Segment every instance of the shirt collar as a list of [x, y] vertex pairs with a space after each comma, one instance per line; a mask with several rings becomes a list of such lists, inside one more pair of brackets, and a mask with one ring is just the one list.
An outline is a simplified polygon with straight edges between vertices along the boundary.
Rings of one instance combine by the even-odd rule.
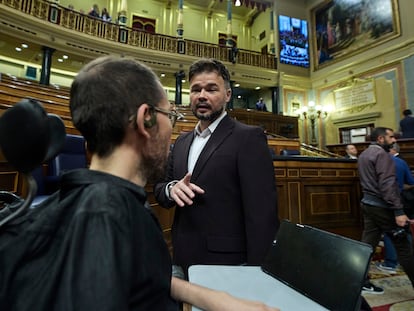
[[[215, 130], [220, 122], [227, 114], [228, 113], [224, 110], [223, 109], [223, 113], [212, 123], [203, 131], [205, 131], [210, 130], [208, 131], [212, 134]], [[202, 135], [202, 133], [200, 130], [200, 121], [196, 124], [195, 131], [196, 135]]]

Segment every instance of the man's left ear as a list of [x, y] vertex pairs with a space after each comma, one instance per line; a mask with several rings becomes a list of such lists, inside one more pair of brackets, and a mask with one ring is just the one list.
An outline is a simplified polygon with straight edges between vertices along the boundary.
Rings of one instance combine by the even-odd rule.
[[151, 107], [146, 104], [142, 104], [138, 109], [137, 114], [137, 119], [136, 124], [140, 133], [144, 135], [149, 137], [150, 136], [148, 132], [148, 130], [156, 124], [156, 115], [152, 109], [151, 108]]

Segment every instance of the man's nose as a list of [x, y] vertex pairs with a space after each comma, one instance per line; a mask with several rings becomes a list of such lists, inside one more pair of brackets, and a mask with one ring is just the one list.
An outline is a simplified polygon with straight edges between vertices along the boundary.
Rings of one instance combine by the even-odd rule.
[[207, 93], [205, 89], [201, 89], [199, 96], [199, 97], [204, 98], [206, 97]]

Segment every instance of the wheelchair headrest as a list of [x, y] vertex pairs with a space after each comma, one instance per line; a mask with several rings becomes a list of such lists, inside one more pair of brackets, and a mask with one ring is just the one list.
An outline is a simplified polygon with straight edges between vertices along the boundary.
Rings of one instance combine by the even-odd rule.
[[66, 135], [64, 123], [59, 116], [52, 114], [47, 114], [39, 102], [33, 99], [24, 99], [4, 112], [0, 119], [0, 148], [9, 163], [20, 172], [26, 173], [30, 172], [35, 168], [44, 162], [52, 158], [60, 151], [64, 144]]

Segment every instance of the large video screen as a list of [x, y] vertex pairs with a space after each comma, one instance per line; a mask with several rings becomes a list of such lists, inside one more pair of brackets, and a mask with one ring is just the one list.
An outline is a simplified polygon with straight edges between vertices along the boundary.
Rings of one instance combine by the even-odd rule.
[[309, 46], [307, 22], [308, 21], [282, 15], [279, 15], [279, 29], [280, 57], [280, 63], [304, 67], [309, 68]]

